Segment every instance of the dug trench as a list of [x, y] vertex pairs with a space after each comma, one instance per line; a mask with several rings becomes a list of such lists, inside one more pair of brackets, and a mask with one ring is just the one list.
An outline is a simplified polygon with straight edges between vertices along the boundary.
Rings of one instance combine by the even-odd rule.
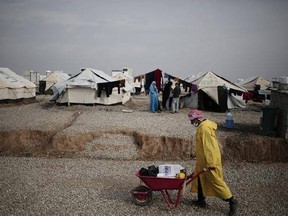
[[[2, 140], [0, 144], [0, 151], [1, 155], [25, 156], [44, 157], [90, 157], [102, 159], [121, 159], [152, 160], [156, 159], [175, 160], [188, 160], [195, 157], [195, 146], [194, 139], [186, 139], [164, 136], [153, 136], [143, 133], [133, 131], [121, 130], [116, 130], [96, 132], [81, 134], [66, 134], [61, 131], [47, 132], [34, 130], [32, 131], [12, 131], [0, 132], [0, 136]], [[288, 162], [288, 144], [286, 140], [271, 137], [255, 135], [243, 138], [243, 135], [234, 135], [236, 136], [222, 137], [219, 138], [223, 160], [255, 162]]]

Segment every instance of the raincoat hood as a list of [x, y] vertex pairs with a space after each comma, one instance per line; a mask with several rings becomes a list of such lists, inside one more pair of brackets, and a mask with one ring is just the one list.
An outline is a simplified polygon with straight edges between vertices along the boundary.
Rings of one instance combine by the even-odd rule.
[[213, 128], [211, 129], [217, 130], [217, 124], [214, 122], [207, 119], [203, 121], [202, 121], [199, 126], [198, 128], [200, 129], [202, 127], [206, 127], [204, 126], [208, 127]]

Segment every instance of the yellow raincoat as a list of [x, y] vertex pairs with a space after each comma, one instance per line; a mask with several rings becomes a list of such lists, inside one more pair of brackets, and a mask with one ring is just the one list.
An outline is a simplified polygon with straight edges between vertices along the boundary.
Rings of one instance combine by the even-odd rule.
[[[205, 120], [200, 123], [197, 129], [196, 136], [196, 166], [194, 172], [195, 174], [199, 172], [204, 168], [212, 166], [216, 168], [215, 170], [211, 170], [204, 173], [199, 176], [200, 178], [202, 188], [204, 197], [211, 196], [215, 196], [222, 199], [228, 199], [232, 197], [231, 191], [226, 184], [223, 179], [221, 156], [220, 150], [217, 139], [215, 133], [218, 125], [214, 122], [209, 120]], [[191, 192], [198, 192], [198, 182], [196, 178], [192, 183]]]

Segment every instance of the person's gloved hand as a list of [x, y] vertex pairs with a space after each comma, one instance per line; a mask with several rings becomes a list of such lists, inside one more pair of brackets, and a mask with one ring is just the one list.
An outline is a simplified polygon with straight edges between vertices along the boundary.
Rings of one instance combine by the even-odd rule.
[[209, 170], [213, 170], [217, 169], [213, 166], [210, 166], [206, 168], [203, 168], [204, 173], [205, 172]]

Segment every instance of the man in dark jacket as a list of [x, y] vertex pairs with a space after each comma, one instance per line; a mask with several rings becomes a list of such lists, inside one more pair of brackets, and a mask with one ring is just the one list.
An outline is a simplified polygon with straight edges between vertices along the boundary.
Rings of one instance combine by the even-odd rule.
[[172, 89], [172, 82], [170, 81], [169, 80], [167, 84], [166, 82], [163, 92], [162, 101], [162, 108], [167, 109], [165, 110], [169, 110], [169, 99], [170, 93]]

